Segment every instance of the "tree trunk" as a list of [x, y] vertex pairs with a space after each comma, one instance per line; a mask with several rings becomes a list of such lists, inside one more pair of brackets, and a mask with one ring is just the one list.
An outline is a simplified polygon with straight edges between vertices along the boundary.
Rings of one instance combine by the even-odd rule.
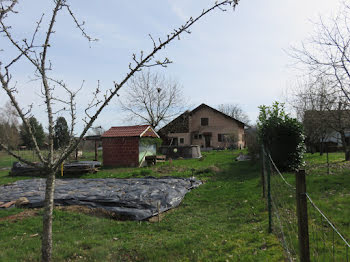
[[344, 153], [345, 153], [345, 161], [350, 161], [350, 150], [348, 145], [347, 144], [345, 133], [346, 132], [342, 131], [340, 132], [342, 144]]
[[55, 171], [53, 170], [49, 170], [47, 179], [46, 180], [46, 185], [45, 196], [44, 207], [43, 222], [42, 245], [42, 260], [43, 262], [47, 262], [52, 261], [52, 224], [54, 201], [55, 178]]
[[350, 161], [350, 152], [347, 148], [347, 151], [345, 153], [345, 159], [346, 161]]
[[320, 148], [320, 156], [322, 156], [324, 152], [324, 149], [323, 142], [320, 142], [319, 146]]

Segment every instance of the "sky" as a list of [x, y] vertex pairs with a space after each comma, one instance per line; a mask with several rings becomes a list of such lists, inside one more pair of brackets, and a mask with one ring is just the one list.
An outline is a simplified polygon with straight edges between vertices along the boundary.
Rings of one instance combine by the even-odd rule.
[[[311, 35], [319, 16], [326, 17], [336, 13], [339, 7], [339, 2], [335, 0], [264, 0], [241, 0], [235, 11], [230, 9], [225, 12], [217, 10], [207, 15], [191, 28], [191, 34], [186, 34], [158, 53], [157, 59], [167, 57], [174, 62], [166, 68], [151, 68], [169, 78], [175, 79], [182, 85], [184, 95], [189, 99], [189, 110], [203, 103], [216, 107], [220, 104], [238, 104], [246, 112], [253, 123], [257, 120], [260, 105], [270, 105], [276, 100], [283, 101], [286, 89], [291, 88], [301, 73], [292, 66], [293, 61], [287, 53], [290, 46], [297, 46]], [[81, 34], [66, 11], [60, 12], [56, 20], [55, 31], [48, 54], [52, 65], [51, 77], [64, 80], [69, 88], [77, 90], [84, 84], [77, 97], [77, 132], [83, 129], [84, 109], [91, 98], [98, 81], [102, 90], [107, 90], [113, 87], [113, 81], [120, 82], [128, 72], [128, 66], [132, 59], [132, 54], [150, 51], [153, 45], [148, 35], [151, 34], [155, 39], [164, 38], [176, 28], [185, 23], [188, 18], [198, 16], [203, 9], [210, 7], [216, 1], [208, 0], [166, 0], [104, 1], [76, 0], [71, 2], [71, 8], [79, 21], [85, 21], [86, 32], [99, 41], [89, 43]], [[20, 41], [25, 38], [30, 38], [41, 15], [45, 13], [38, 36], [38, 44], [44, 35], [53, 1], [41, 0], [20, 1], [16, 14], [10, 15], [6, 21], [11, 27], [12, 36]], [[35, 81], [34, 68], [27, 62], [22, 60], [12, 68], [12, 80], [18, 89], [17, 99], [24, 108], [33, 104], [32, 114], [47, 128], [45, 106], [42, 100], [40, 81]], [[112, 101], [99, 117], [94, 125], [108, 129], [112, 126], [131, 124], [121, 111], [118, 99], [123, 99], [127, 86], [120, 92], [120, 96]], [[7, 61], [17, 54], [5, 38], [0, 38], [0, 61]], [[0, 89], [0, 107], [8, 100], [4, 91]], [[65, 93], [56, 88], [56, 96], [67, 100]], [[64, 113], [59, 113], [55, 116], [63, 115], [68, 118]]]

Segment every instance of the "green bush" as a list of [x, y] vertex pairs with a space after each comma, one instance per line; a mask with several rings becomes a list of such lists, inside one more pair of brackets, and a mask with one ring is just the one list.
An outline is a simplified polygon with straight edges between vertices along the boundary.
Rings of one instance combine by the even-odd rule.
[[258, 137], [257, 129], [255, 126], [251, 126], [245, 130], [245, 137], [246, 145], [248, 148], [248, 155], [251, 157], [252, 161], [256, 161], [259, 154], [261, 150], [261, 145], [259, 144]]
[[303, 157], [305, 150], [303, 128], [302, 124], [296, 119], [289, 116], [284, 111], [284, 104], [276, 102], [271, 107], [263, 106], [259, 106], [260, 112], [258, 122], [258, 132], [260, 143], [262, 143], [267, 151], [270, 152], [272, 158], [277, 166], [281, 171], [298, 169], [303, 163]]

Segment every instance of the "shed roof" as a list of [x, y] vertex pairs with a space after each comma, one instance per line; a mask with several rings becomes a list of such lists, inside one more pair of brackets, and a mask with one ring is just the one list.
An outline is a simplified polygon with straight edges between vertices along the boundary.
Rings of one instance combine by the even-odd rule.
[[112, 127], [108, 130], [102, 135], [102, 138], [121, 137], [150, 137], [159, 138], [159, 136], [153, 129], [150, 125], [138, 125], [134, 126], [124, 126]]

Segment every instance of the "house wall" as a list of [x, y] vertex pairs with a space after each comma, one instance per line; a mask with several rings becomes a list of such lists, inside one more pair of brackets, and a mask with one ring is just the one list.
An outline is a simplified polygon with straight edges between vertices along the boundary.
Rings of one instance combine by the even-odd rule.
[[139, 165], [139, 137], [116, 137], [114, 138], [102, 138], [103, 156], [103, 166], [124, 167], [134, 167]]
[[[184, 146], [191, 145], [191, 137], [190, 133], [169, 133], [168, 136], [170, 139], [173, 138], [178, 138], [178, 145], [180, 146]], [[180, 138], [183, 138], [184, 139], [184, 143], [180, 143]]]
[[[218, 142], [218, 134], [227, 134], [225, 135], [235, 134], [237, 135], [236, 142], [238, 138], [238, 142], [236, 144], [239, 149], [239, 147], [244, 148], [244, 129], [242, 125], [235, 121], [226, 117], [223, 115], [214, 111], [209, 108], [202, 108], [192, 114], [190, 118], [189, 125], [190, 132], [198, 132], [198, 134], [202, 134], [202, 139], [194, 139], [192, 136], [192, 145], [199, 145], [205, 148], [205, 142], [204, 133], [211, 133], [210, 142], [210, 146], [215, 148], [218, 147], [225, 147], [229, 146], [227, 142]], [[201, 118], [208, 118], [208, 126], [201, 126]]]

